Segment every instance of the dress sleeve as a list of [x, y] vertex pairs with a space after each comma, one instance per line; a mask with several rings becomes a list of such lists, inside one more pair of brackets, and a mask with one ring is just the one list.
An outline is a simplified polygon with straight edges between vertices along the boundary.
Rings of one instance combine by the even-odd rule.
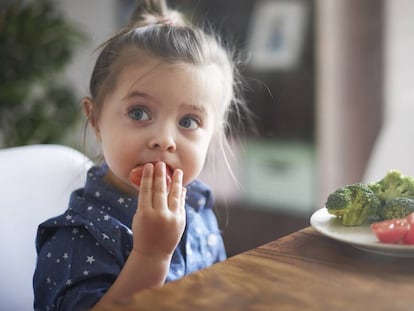
[[226, 253], [223, 240], [214, 209], [214, 197], [209, 187], [196, 179], [188, 188], [187, 201], [187, 243], [188, 245], [186, 251], [188, 258], [188, 264], [187, 271], [195, 271], [226, 259]]
[[[202, 210], [203, 217], [208, 228], [210, 232], [206, 237], [208, 247], [213, 255], [214, 256], [213, 263], [224, 261], [227, 257], [227, 256], [221, 230], [220, 230], [215, 210], [214, 209], [214, 203], [215, 203], [213, 194], [211, 190], [208, 188], [202, 192], [205, 198], [205, 206]], [[203, 200], [200, 201], [203, 202]]]
[[87, 230], [83, 227], [62, 227], [55, 229], [41, 229], [38, 234], [37, 242], [38, 256], [37, 266], [34, 275], [35, 310], [80, 310], [89, 309], [98, 302], [115, 280], [121, 269], [119, 261]]
[[213, 257], [213, 263], [221, 262], [227, 258], [225, 247], [222, 235], [218, 225], [218, 222], [215, 214], [212, 209], [207, 209], [202, 212], [204, 220], [207, 225], [209, 230], [205, 238], [207, 246], [209, 252]]

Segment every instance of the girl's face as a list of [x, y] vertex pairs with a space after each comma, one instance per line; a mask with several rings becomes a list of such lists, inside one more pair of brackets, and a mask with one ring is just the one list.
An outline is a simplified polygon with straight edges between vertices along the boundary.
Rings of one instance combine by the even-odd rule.
[[[218, 69], [213, 66], [204, 68], [200, 68], [188, 65], [169, 65], [158, 58], [145, 56], [125, 67], [119, 74], [114, 89], [106, 95], [100, 112], [96, 120], [92, 123], [96, 135], [101, 144], [104, 157], [109, 169], [105, 179], [125, 193], [136, 194], [136, 189], [128, 179], [129, 173], [135, 168], [149, 162], [154, 163], [160, 161], [166, 162], [169, 171], [179, 168], [184, 172], [183, 184], [188, 184], [198, 176], [203, 167], [209, 146], [214, 133], [215, 116], [214, 108], [222, 97], [222, 91], [217, 77]], [[87, 113], [92, 109], [91, 104], [85, 103]]]

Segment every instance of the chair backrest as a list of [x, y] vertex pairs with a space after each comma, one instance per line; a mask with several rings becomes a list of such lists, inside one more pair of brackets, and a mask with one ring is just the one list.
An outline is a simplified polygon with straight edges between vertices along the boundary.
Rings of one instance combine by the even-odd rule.
[[32, 279], [36, 261], [35, 238], [38, 225], [45, 220], [61, 213], [67, 208], [70, 193], [84, 184], [87, 170], [92, 166], [92, 162], [83, 154], [68, 147], [57, 145], [30, 145], [19, 147], [0, 149], [0, 210], [1, 216], [0, 235], [1, 247], [0, 282], [0, 310], [33, 310], [33, 292]]

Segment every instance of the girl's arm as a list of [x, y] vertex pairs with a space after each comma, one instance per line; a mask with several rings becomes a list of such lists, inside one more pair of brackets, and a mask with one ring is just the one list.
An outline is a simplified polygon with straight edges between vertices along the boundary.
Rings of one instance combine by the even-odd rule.
[[130, 297], [134, 293], [150, 287], [163, 285], [168, 272], [172, 255], [180, 240], [185, 226], [185, 189], [182, 185], [183, 174], [181, 170], [174, 171], [169, 192], [167, 188], [165, 163], [159, 162], [154, 165], [149, 163], [144, 166], [140, 188], [138, 207], [132, 223], [133, 239], [133, 248], [125, 264], [116, 280], [96, 306], [100, 306]]

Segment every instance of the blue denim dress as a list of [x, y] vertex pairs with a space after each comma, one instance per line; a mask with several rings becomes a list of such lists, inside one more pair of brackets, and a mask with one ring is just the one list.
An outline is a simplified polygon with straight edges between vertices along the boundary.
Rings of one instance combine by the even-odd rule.
[[[89, 171], [85, 187], [72, 193], [67, 211], [63, 214], [46, 221], [39, 226], [36, 242], [38, 257], [34, 278], [35, 310], [79, 310], [88, 309], [98, 302], [116, 279], [127, 259], [133, 244], [131, 226], [137, 203], [137, 198], [126, 196], [102, 180], [108, 169], [106, 165], [92, 167]], [[173, 281], [193, 272], [209, 266], [226, 258], [225, 248], [213, 209], [213, 197], [209, 188], [200, 181], [196, 180], [187, 186], [186, 213], [186, 227], [181, 240], [173, 255], [166, 281]]]

